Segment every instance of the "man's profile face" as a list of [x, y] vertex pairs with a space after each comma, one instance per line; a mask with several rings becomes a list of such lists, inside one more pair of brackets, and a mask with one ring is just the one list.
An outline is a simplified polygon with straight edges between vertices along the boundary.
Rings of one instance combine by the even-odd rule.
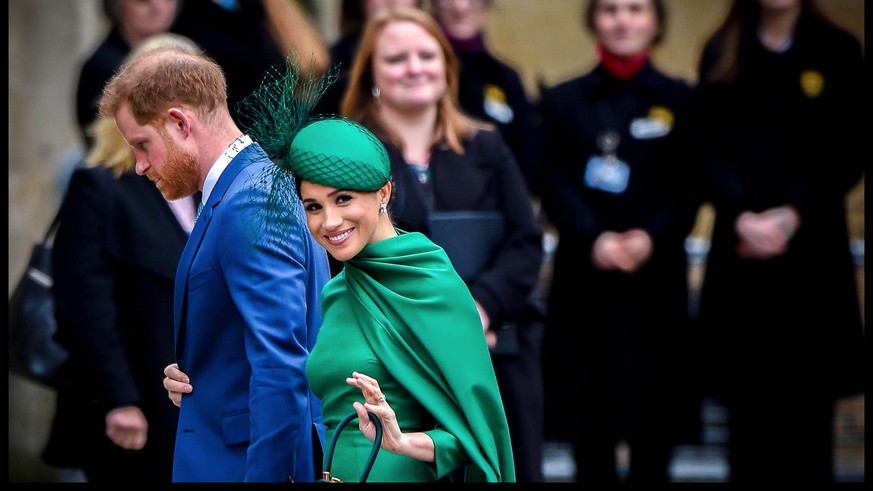
[[166, 199], [174, 200], [189, 196], [198, 190], [199, 183], [198, 160], [194, 153], [178, 145], [166, 131], [160, 131], [166, 150], [166, 159], [159, 174], [159, 179], [156, 184]]
[[197, 155], [176, 142], [168, 130], [159, 124], [140, 125], [134, 118], [128, 103], [123, 103], [116, 114], [116, 123], [123, 136], [134, 151], [136, 162], [135, 166], [137, 174], [144, 175], [154, 182], [165, 198], [169, 200], [176, 200], [193, 194], [198, 188], [200, 182]]

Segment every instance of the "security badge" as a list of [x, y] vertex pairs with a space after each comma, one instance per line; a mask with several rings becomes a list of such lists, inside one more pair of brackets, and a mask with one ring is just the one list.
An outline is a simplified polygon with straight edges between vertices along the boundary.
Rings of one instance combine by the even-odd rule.
[[[593, 156], [587, 161], [584, 179], [587, 186], [604, 191], [617, 194], [623, 193], [627, 187], [630, 171], [628, 164], [617, 157], [616, 153], [620, 140], [618, 133], [610, 130], [600, 134], [597, 139], [597, 144], [603, 154], [599, 156]], [[639, 140], [659, 138], [668, 135], [673, 127], [674, 117], [672, 110], [662, 106], [652, 106], [647, 117], [634, 119], [631, 123], [629, 129], [630, 135]]]
[[483, 108], [486, 114], [495, 120], [503, 124], [508, 124], [514, 119], [514, 113], [511, 107], [507, 104], [505, 92], [499, 87], [493, 84], [489, 84], [484, 87], [483, 93], [484, 99]]
[[616, 194], [622, 194], [627, 187], [630, 170], [628, 164], [617, 157], [616, 152], [620, 139], [618, 133], [612, 130], [601, 133], [597, 138], [597, 144], [603, 154], [593, 156], [587, 161], [584, 177], [585, 184], [590, 188]]
[[631, 123], [630, 128], [630, 132], [633, 137], [639, 139], [651, 139], [658, 138], [668, 135], [672, 128], [674, 117], [672, 111], [665, 107], [661, 106], [652, 106], [647, 117], [634, 119]]

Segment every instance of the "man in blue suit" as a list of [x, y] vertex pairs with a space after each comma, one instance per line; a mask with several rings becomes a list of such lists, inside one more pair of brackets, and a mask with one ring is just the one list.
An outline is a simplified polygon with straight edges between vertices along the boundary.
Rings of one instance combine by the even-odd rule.
[[[204, 205], [182, 255], [176, 272], [174, 309], [176, 362], [165, 369], [166, 375], [184, 370], [185, 387], [176, 387], [170, 398], [180, 409], [172, 480], [180, 482], [265, 482], [312, 481], [318, 471], [324, 432], [319, 401], [309, 390], [305, 376], [305, 362], [315, 342], [321, 319], [319, 295], [330, 274], [325, 251], [308, 234], [298, 202], [282, 208], [266, 201], [273, 185], [293, 185], [292, 177], [278, 172], [260, 146], [240, 130], [228, 111], [226, 81], [220, 67], [209, 58], [177, 50], [155, 50], [124, 66], [108, 83], [100, 103], [101, 114], [112, 116], [136, 155], [136, 172], [149, 177], [168, 200], [174, 200], [201, 190]], [[197, 390], [191, 388], [191, 380], [196, 380]]]

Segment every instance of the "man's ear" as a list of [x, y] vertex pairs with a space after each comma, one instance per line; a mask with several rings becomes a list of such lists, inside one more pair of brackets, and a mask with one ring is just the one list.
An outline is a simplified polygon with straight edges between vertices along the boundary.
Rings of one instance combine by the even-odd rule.
[[188, 115], [183, 109], [176, 107], [170, 107], [167, 111], [168, 120], [180, 133], [183, 137], [187, 138], [190, 134], [191, 130], [191, 120]]

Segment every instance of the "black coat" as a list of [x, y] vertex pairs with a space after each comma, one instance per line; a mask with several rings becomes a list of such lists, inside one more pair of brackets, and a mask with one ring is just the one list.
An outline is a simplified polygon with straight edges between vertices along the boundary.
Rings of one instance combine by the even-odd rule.
[[[709, 196], [717, 212], [699, 313], [719, 356], [713, 358], [724, 389], [742, 395], [752, 387], [793, 387], [806, 393], [833, 397], [857, 392], [863, 389], [862, 332], [855, 271], [850, 253], [845, 204], [846, 193], [859, 182], [868, 163], [863, 86], [863, 59], [860, 44], [849, 33], [810, 17], [800, 17], [791, 48], [783, 54], [770, 53], [761, 46], [751, 28], [741, 39], [736, 80], [729, 83], [707, 83], [706, 75], [715, 61], [721, 40], [713, 38], [706, 45], [700, 64], [701, 133], [707, 152], [711, 181]], [[799, 211], [801, 223], [785, 254], [770, 260], [743, 260], [734, 252], [738, 240], [733, 226], [739, 213], [746, 210], [757, 212], [780, 205], [792, 205]]]
[[495, 125], [512, 151], [531, 194], [536, 194], [535, 184], [536, 138], [536, 125], [534, 109], [528, 98], [519, 73], [509, 65], [497, 58], [486, 49], [475, 51], [455, 49], [460, 65], [459, 90], [458, 100], [460, 105], [467, 114]]
[[[114, 466], [128, 470], [130, 481], [170, 481], [178, 408], [173, 405], [162, 385], [163, 368], [175, 360], [173, 334], [173, 292], [176, 267], [188, 237], [157, 188], [145, 177], [128, 172], [117, 179], [105, 168], [87, 168], [74, 171], [62, 208], [62, 220], [53, 245], [54, 293], [58, 328], [55, 339], [71, 353], [64, 370], [73, 381], [70, 388], [59, 391], [56, 415], [44, 459], [50, 464], [63, 467]], [[149, 431], [146, 447], [137, 453], [114, 447], [105, 435], [105, 415], [110, 409], [128, 405], [140, 406], [148, 421]]]
[[83, 140], [89, 144], [91, 139], [87, 134], [87, 128], [96, 118], [99, 112], [98, 103], [105, 85], [124, 61], [130, 51], [130, 47], [120, 34], [117, 27], [113, 27], [104, 39], [82, 65], [80, 69], [76, 90], [76, 118]]
[[[547, 425], [573, 420], [575, 397], [595, 398], [611, 418], [622, 418], [630, 410], [662, 414], [678, 386], [668, 373], [679, 352], [677, 344], [688, 323], [687, 264], [684, 243], [693, 226], [699, 205], [699, 172], [687, 136], [689, 104], [693, 92], [685, 82], [667, 77], [650, 64], [629, 80], [614, 79], [601, 65], [590, 72], [542, 91], [540, 108], [542, 121], [541, 194], [545, 215], [556, 228], [559, 237], [550, 288], [543, 356], [547, 399]], [[648, 262], [633, 274], [596, 269], [591, 261], [593, 241], [604, 231], [622, 231], [641, 227], [651, 236], [654, 250]], [[588, 187], [584, 176], [588, 160], [603, 153], [597, 141], [606, 130], [616, 131], [620, 139], [616, 155], [631, 168], [625, 191], [618, 194]], [[668, 133], [647, 135], [633, 128], [653, 119], [673, 122]], [[660, 394], [648, 401], [648, 395]]]

